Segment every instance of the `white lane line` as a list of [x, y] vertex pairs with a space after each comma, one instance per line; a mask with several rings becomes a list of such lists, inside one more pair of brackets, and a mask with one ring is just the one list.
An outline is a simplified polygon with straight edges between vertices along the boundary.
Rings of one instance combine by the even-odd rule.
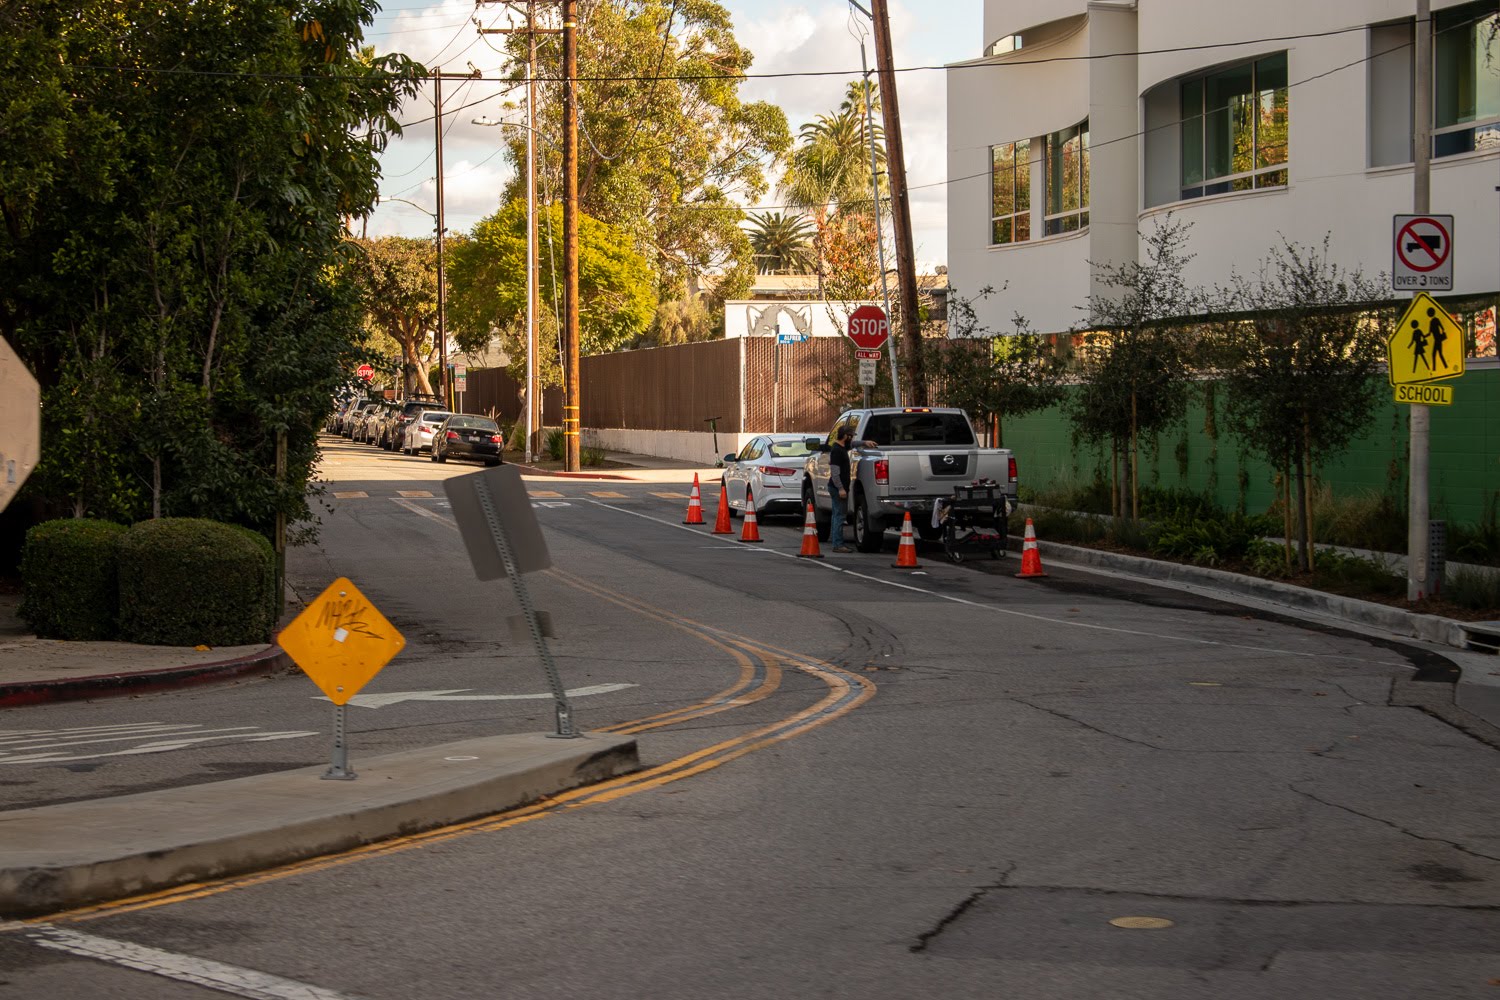
[[[469, 689], [450, 689], [446, 690], [411, 691], [364, 694], [356, 694], [349, 699], [348, 704], [358, 707], [375, 709], [407, 701], [448, 702], [469, 701], [499, 701], [550, 700], [554, 697], [550, 692], [530, 694], [468, 694]], [[634, 683], [608, 683], [569, 689], [565, 692], [570, 698], [611, 693], [636, 687]], [[325, 696], [313, 696], [313, 700], [330, 700]]]
[[[1206, 646], [1309, 658], [1337, 658], [1378, 665], [1411, 667], [1406, 661], [1384, 661], [1362, 656], [1295, 650], [1227, 642], [1095, 624], [1071, 619], [1060, 619], [1039, 614], [1012, 610], [918, 586], [874, 576], [821, 561], [799, 559], [795, 553], [766, 548], [760, 550], [776, 556], [796, 560], [801, 564], [841, 573], [887, 586], [919, 593], [945, 601], [1014, 617], [1055, 625]], [[667, 527], [690, 532], [701, 538], [702, 534], [694, 528], [595, 500], [588, 500], [591, 504], [625, 514], [642, 518]], [[733, 540], [723, 539], [718, 547], [738, 545]]]
[[87, 934], [46, 924], [33, 926], [24, 936], [42, 947], [208, 988], [252, 1000], [350, 1000], [350, 996], [304, 983], [223, 963]]

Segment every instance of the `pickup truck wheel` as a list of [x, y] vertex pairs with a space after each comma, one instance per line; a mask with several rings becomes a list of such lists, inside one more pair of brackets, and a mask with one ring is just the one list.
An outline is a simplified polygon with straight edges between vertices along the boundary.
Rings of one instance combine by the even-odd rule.
[[853, 520], [854, 524], [855, 543], [857, 550], [863, 553], [874, 553], [880, 551], [883, 541], [883, 528], [876, 522], [872, 521], [867, 503], [862, 493], [856, 497]]

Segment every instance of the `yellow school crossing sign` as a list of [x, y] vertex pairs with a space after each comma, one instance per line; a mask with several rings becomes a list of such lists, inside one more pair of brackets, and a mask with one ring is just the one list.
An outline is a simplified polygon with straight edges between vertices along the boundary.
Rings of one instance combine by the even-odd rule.
[[1389, 379], [1395, 391], [1395, 402], [1402, 403], [1432, 405], [1449, 405], [1452, 401], [1452, 387], [1431, 384], [1463, 376], [1466, 345], [1464, 330], [1431, 296], [1424, 292], [1414, 297], [1387, 342]]
[[338, 578], [277, 636], [278, 643], [336, 706], [342, 706], [380, 671], [404, 646], [404, 638], [395, 628], [347, 578]]

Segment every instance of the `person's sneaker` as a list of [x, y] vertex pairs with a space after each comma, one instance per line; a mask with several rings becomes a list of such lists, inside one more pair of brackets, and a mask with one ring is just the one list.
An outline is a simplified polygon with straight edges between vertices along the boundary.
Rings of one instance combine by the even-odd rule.
[[839, 553], [850, 553], [854, 551], [852, 547], [845, 545], [840, 545], [831, 549], [832, 552]]

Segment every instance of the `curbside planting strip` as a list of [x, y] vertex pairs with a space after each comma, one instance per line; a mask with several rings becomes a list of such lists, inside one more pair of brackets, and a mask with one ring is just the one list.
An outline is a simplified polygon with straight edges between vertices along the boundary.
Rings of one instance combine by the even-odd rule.
[[32, 917], [292, 863], [494, 815], [565, 791], [640, 770], [635, 739], [591, 732], [576, 740], [529, 734], [485, 737], [354, 760], [357, 781], [322, 781], [325, 765], [142, 793], [0, 812], [0, 843], [11, 845], [0, 860], [0, 918]]
[[79, 677], [0, 683], [0, 708], [12, 708], [54, 702], [141, 694], [266, 675], [294, 672], [297, 668], [290, 658], [279, 646], [272, 645], [255, 653], [219, 662], [130, 672], [111, 673]]

